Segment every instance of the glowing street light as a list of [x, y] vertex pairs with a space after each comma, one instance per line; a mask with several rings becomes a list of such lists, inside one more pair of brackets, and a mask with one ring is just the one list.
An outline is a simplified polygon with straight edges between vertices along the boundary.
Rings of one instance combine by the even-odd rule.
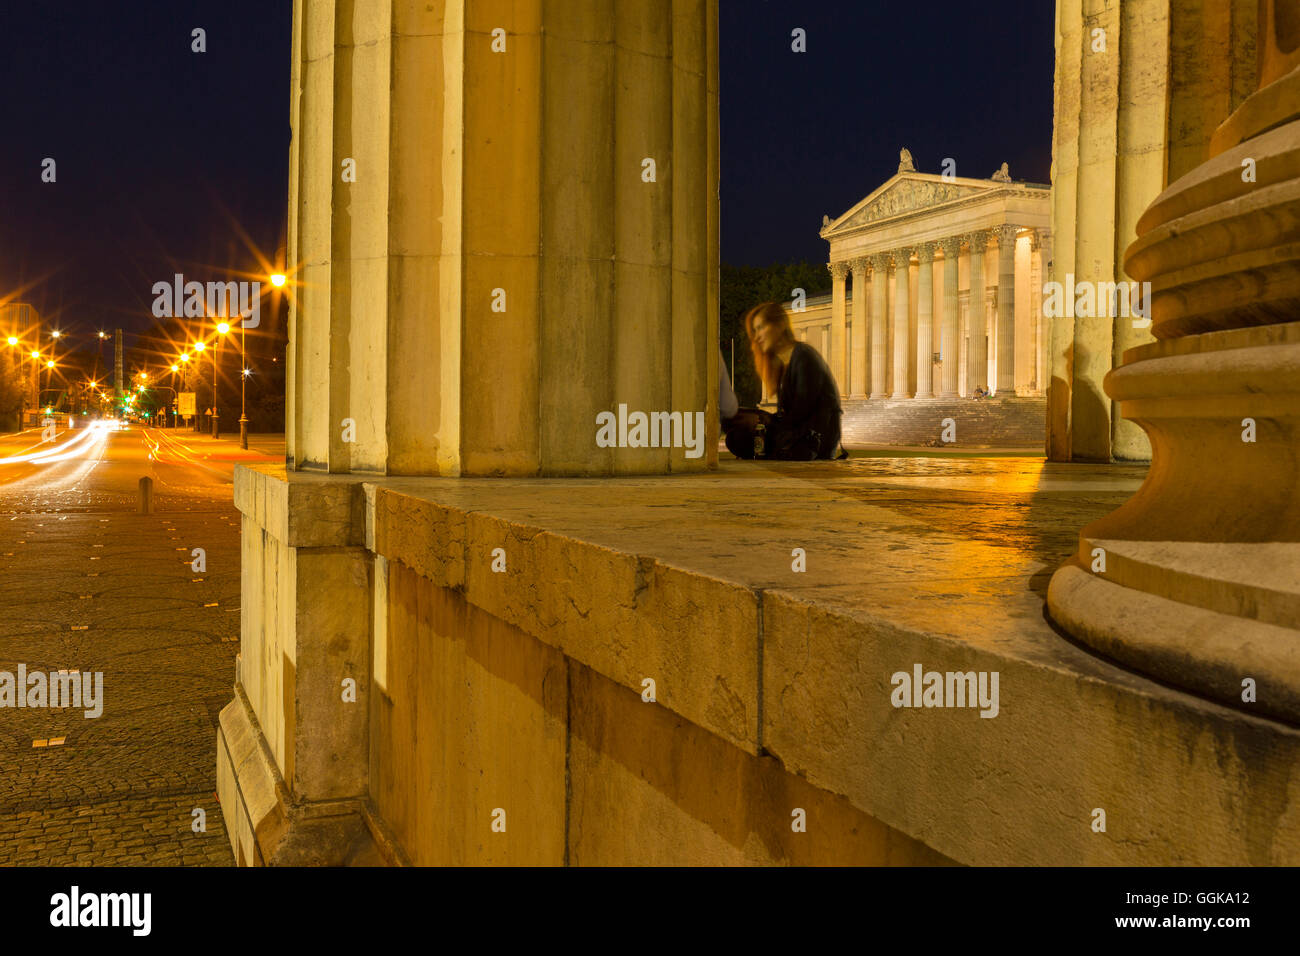
[[51, 333], [52, 338], [56, 339], [60, 338], [62, 334], [60, 330], [52, 330]]
[[286, 277], [280, 273], [275, 273], [270, 276], [270, 281], [273, 286], [278, 288], [284, 286], [286, 282]]
[[200, 352], [204, 351], [206, 347], [205, 343], [202, 341], [200, 341], [195, 343], [193, 347], [195, 351]]
[[222, 321], [216, 327], [219, 337], [214, 340], [212, 402], [212, 435], [215, 439], [220, 437], [217, 386], [217, 381], [219, 362], [219, 348], [221, 340], [220, 336], [224, 336], [229, 333], [230, 329], [229, 323]]
[[16, 346], [19, 340], [14, 336], [9, 336], [7, 340], [10, 347]]

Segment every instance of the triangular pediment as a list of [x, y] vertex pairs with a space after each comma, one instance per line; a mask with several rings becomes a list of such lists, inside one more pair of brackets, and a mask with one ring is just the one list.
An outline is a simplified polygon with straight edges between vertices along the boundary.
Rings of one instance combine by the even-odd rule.
[[821, 236], [828, 239], [874, 223], [912, 212], [960, 201], [1001, 189], [1005, 184], [999, 182], [952, 178], [911, 172], [897, 174], [837, 219], [825, 224], [820, 232]]

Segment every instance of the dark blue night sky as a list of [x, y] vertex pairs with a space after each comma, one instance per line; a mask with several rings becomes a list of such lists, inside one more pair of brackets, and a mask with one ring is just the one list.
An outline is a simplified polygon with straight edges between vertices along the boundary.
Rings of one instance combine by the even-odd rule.
[[[176, 271], [257, 268], [247, 243], [270, 255], [285, 240], [291, 5], [267, 0], [135, 0], [127, 3], [49, 1], [0, 5], [0, 296], [31, 284], [20, 297], [70, 329], [149, 325], [150, 285]], [[895, 172], [900, 145], [909, 147], [921, 171], [938, 172], [943, 156], [956, 158], [958, 175], [986, 177], [1006, 160], [1015, 179], [1048, 181], [1051, 143], [1053, 4], [1048, 0], [1022, 0], [1014, 4], [722, 0], [722, 257], [734, 265], [802, 259], [824, 260], [827, 248], [817, 235], [823, 213], [837, 216]], [[40, 163], [47, 155], [57, 160], [57, 187], [40, 183]], [[190, 53], [190, 31], [198, 25], [207, 30], [207, 53]], [[791, 30], [806, 29], [808, 53], [791, 52]]]

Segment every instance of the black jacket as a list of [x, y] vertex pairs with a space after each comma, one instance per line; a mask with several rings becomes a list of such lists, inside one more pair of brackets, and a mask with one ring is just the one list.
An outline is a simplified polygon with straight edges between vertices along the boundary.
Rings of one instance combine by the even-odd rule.
[[793, 457], [833, 458], [841, 438], [841, 410], [840, 397], [831, 370], [816, 349], [804, 342], [796, 342], [788, 365], [784, 368], [778, 388], [778, 410], [773, 423], [773, 451], [788, 443], [816, 452], [810, 455], [797, 454]]

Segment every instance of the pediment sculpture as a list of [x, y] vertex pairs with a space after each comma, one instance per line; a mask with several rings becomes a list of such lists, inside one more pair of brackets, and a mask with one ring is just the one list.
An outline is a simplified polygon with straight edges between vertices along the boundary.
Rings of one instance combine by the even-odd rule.
[[858, 211], [844, 226], [851, 227], [890, 217], [914, 210], [926, 208], [971, 194], [977, 190], [963, 188], [953, 183], [918, 181], [902, 181]]

